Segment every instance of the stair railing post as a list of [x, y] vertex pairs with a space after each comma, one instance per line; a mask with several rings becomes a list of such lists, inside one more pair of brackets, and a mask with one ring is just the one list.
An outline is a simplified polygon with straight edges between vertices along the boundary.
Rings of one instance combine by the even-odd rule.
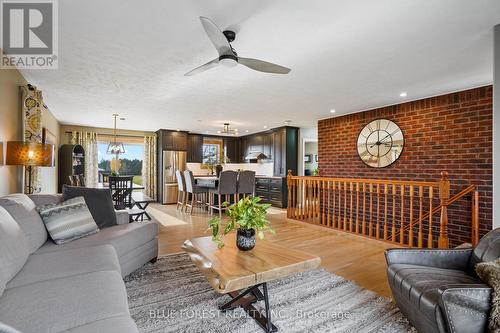
[[439, 197], [441, 206], [440, 223], [440, 228], [438, 242], [438, 248], [449, 248], [448, 227], [448, 201], [450, 197], [450, 183], [449, 176], [447, 171], [441, 171], [441, 179], [439, 183]]
[[291, 205], [292, 201], [292, 170], [288, 170], [287, 175], [287, 186], [288, 190], [287, 207], [287, 217], [290, 218], [292, 217], [292, 209]]

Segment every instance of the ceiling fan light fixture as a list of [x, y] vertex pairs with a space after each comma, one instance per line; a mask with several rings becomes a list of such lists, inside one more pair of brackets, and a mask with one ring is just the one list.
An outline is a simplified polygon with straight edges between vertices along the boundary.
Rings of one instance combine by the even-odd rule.
[[221, 57], [221, 59], [219, 61], [220, 64], [225, 67], [233, 67], [237, 66], [238, 62], [237, 62], [236, 58], [230, 57]]

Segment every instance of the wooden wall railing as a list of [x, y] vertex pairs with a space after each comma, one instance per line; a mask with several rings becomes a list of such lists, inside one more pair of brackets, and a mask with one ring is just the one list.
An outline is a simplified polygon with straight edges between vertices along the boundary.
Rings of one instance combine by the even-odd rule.
[[466, 195], [472, 195], [472, 208], [471, 225], [472, 231], [471, 242], [474, 246], [478, 242], [479, 198], [476, 188], [473, 184], [450, 198], [450, 182], [447, 172], [443, 171], [440, 180], [434, 182], [351, 178], [340, 178], [309, 176], [293, 176], [289, 170], [287, 178], [288, 192], [287, 217], [293, 219], [316, 224], [410, 247], [449, 248], [448, 221], [448, 206]]

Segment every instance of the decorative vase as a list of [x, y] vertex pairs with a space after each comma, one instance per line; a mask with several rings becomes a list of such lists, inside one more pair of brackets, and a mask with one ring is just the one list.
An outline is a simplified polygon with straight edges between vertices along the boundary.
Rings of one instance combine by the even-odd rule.
[[255, 247], [256, 241], [255, 234], [256, 234], [254, 229], [241, 229], [241, 228], [237, 230], [237, 236], [236, 241], [238, 249], [242, 250], [243, 251], [247, 251], [252, 249]]

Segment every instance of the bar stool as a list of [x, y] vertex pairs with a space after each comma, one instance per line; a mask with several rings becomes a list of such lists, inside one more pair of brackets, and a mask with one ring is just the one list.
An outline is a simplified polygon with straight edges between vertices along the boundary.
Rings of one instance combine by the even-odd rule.
[[177, 211], [178, 210], [180, 205], [181, 210], [181, 212], [184, 208], [186, 204], [186, 187], [185, 183], [184, 174], [180, 170], [176, 170], [176, 176], [178, 187], [178, 199], [176, 207]]
[[[187, 198], [185, 206], [186, 213], [187, 211], [187, 207], [190, 207], [190, 214], [192, 214], [193, 208], [195, 206], [206, 207], [206, 200], [203, 199], [206, 194], [206, 188], [199, 187], [195, 184], [195, 180], [192, 171], [188, 170], [184, 170], [185, 189]], [[189, 200], [189, 194], [191, 194], [191, 203]], [[201, 199], [197, 198], [201, 195]]]
[[[237, 185], [238, 173], [234, 171], [229, 170], [227, 171], [222, 171], [219, 178], [218, 185], [217, 189], [210, 189], [209, 194], [210, 195], [209, 202], [210, 213], [213, 214], [214, 209], [219, 211], [219, 216], [222, 217], [222, 210], [226, 210], [228, 208], [222, 206], [222, 197], [224, 194], [224, 200], [228, 202], [227, 197], [233, 195], [234, 199], [232, 200], [236, 200], [237, 190]], [[218, 197], [218, 202], [216, 206], [214, 202], [216, 194]]]
[[256, 173], [253, 171], [246, 170], [244, 171], [240, 171], [238, 176], [237, 199], [238, 201], [240, 198], [240, 196], [245, 197], [248, 195], [253, 197], [255, 194], [255, 177]]

